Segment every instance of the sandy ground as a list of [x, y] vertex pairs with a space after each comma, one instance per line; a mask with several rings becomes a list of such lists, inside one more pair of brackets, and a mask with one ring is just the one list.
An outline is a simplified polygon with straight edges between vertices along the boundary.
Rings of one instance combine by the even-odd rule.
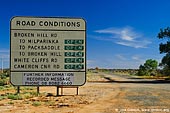
[[[162, 84], [163, 83], [151, 83], [153, 82], [147, 83], [132, 83], [126, 81], [130, 79], [117, 76], [112, 76], [107, 74], [93, 73], [93, 75], [89, 78], [87, 83], [83, 86], [79, 88], [79, 95], [76, 95], [76, 88], [64, 88], [64, 96], [56, 96], [56, 87], [40, 87], [40, 95], [34, 97], [21, 100], [2, 99], [0, 102], [0, 113], [165, 113], [170, 112], [170, 84], [166, 83]], [[7, 93], [11, 91], [4, 91], [0, 94]], [[120, 82], [113, 82], [116, 81], [122, 81]]]

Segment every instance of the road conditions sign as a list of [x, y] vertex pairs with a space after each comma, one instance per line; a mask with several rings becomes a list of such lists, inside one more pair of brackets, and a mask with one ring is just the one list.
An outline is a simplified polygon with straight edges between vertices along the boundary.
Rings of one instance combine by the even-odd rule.
[[10, 80], [13, 85], [38, 86], [48, 86], [79, 85], [83, 85], [86, 80], [86, 74], [85, 76], [86, 70], [86, 24], [84, 20], [80, 18], [63, 18], [33, 17], [14, 17], [11, 21], [10, 36], [11, 42], [10, 65], [11, 73]]

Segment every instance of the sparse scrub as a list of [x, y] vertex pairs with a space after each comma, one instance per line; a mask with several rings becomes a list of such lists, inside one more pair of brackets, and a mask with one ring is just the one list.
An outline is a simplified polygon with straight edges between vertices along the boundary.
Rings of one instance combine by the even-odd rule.
[[19, 95], [14, 94], [11, 94], [7, 95], [8, 100], [9, 99], [16, 100], [22, 100], [22, 97]]
[[42, 103], [38, 101], [36, 101], [32, 103], [32, 105], [37, 107], [38, 106], [42, 105]]
[[1, 79], [6, 79], [7, 77], [5, 73], [1, 73], [0, 76]]
[[49, 101], [45, 102], [45, 105], [50, 106], [55, 106], [55, 101]]
[[34, 97], [34, 96], [29, 93], [25, 93], [23, 96], [23, 99], [28, 99]]
[[5, 89], [4, 86], [0, 86], [0, 91], [4, 90]]
[[15, 103], [11, 101], [7, 103], [13, 105]]
[[8, 85], [9, 83], [9, 77], [7, 77], [7, 75], [3, 73], [1, 73], [0, 76], [0, 86]]
[[37, 96], [37, 92], [30, 92], [31, 95], [36, 96]]
[[7, 84], [7, 80], [5, 79], [0, 79], [0, 86], [3, 86]]
[[34, 87], [23, 87], [22, 91], [23, 90], [34, 90], [36, 88]]
[[6, 96], [0, 96], [0, 100], [6, 99]]

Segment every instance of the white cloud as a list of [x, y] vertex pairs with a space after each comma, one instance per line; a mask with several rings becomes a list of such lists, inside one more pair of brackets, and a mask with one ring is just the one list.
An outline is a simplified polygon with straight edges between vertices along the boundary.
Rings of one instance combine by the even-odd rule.
[[120, 54], [116, 54], [115, 56], [119, 59], [122, 60], [126, 60], [126, 57]]
[[138, 34], [137, 34], [134, 32], [133, 31], [131, 27], [126, 27], [122, 28], [111, 28], [100, 30], [95, 31], [95, 32], [100, 33], [106, 33], [115, 35], [115, 37], [120, 37], [122, 40], [133, 41], [134, 39]]
[[117, 44], [121, 45], [126, 46], [137, 48], [147, 48], [147, 45], [151, 43], [150, 41], [146, 40], [146, 38], [144, 38], [144, 37], [141, 33], [134, 31], [135, 30], [131, 27], [125, 27], [121, 28], [111, 28], [100, 30], [96, 30], [95, 32], [97, 33], [110, 35], [112, 36], [107, 37], [109, 36], [101, 37], [100, 35], [99, 40], [103, 40], [102, 39], [106, 41], [107, 40], [112, 41]]
[[132, 57], [131, 55], [131, 58], [133, 61], [138, 63], [139, 64], [143, 64], [146, 58], [142, 57], [144, 56], [137, 55], [133, 55]]
[[122, 45], [136, 48], [147, 48], [147, 45], [151, 43], [150, 41], [144, 40], [140, 40], [140, 38], [138, 42], [137, 40], [131, 41], [123, 41], [121, 40], [114, 43]]
[[132, 59], [135, 60], [140, 60], [140, 57], [138, 56], [132, 56]]

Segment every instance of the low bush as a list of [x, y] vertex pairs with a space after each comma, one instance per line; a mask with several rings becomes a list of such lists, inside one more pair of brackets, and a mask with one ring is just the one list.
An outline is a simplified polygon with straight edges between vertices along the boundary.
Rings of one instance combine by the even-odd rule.
[[7, 80], [3, 79], [0, 79], [0, 86], [8, 85], [7, 84]]
[[10, 94], [6, 97], [9, 99], [16, 100], [22, 100], [22, 97], [19, 95], [14, 94]]
[[36, 107], [41, 105], [42, 103], [38, 101], [36, 101], [32, 103], [33, 106], [37, 106]]

